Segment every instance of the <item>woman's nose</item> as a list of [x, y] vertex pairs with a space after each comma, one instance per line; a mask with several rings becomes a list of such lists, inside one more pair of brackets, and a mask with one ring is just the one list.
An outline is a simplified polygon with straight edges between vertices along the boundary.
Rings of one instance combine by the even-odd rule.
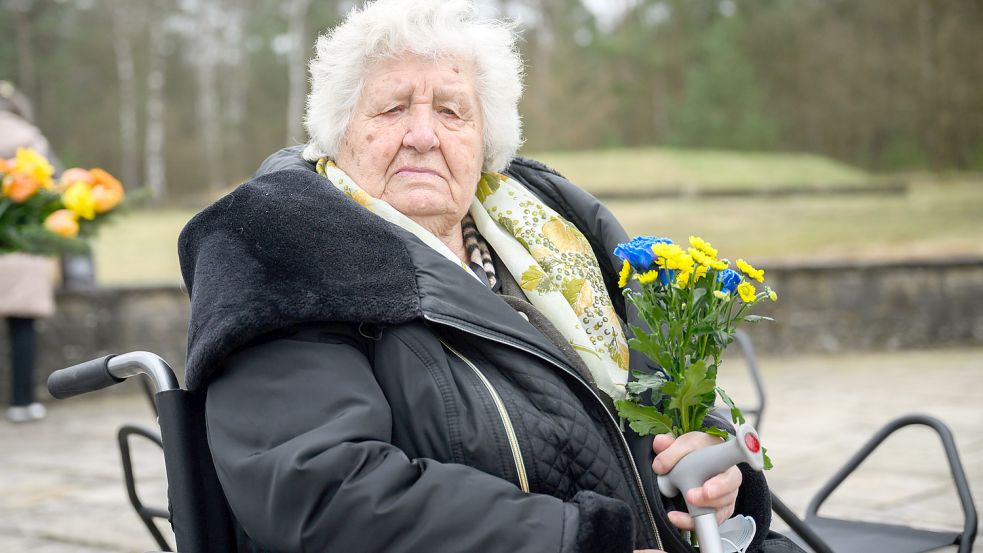
[[403, 145], [414, 149], [422, 153], [437, 148], [440, 144], [436, 133], [435, 122], [435, 116], [432, 109], [429, 105], [422, 105], [418, 104], [411, 107], [408, 119], [408, 126], [403, 141]]

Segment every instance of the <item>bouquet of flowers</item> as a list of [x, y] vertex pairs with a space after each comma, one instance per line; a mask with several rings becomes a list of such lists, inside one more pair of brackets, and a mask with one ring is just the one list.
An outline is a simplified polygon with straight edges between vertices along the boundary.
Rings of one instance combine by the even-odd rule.
[[[713, 426], [704, 426], [705, 418], [713, 407], [717, 396], [729, 407], [735, 424], [744, 423], [743, 414], [723, 389], [716, 385], [716, 377], [722, 354], [740, 323], [772, 319], [751, 314], [753, 307], [766, 298], [777, 302], [777, 293], [766, 285], [760, 292], [752, 282], [764, 283], [764, 271], [754, 267], [742, 259], [736, 261], [737, 270], [731, 269], [729, 261], [717, 257], [718, 251], [700, 237], [689, 236], [690, 246], [685, 249], [666, 238], [639, 236], [617, 247], [614, 252], [623, 262], [619, 285], [623, 288], [626, 299], [634, 305], [648, 329], [632, 326], [633, 337], [629, 341], [630, 347], [642, 352], [663, 369], [662, 373], [633, 373], [637, 380], [627, 383], [628, 398], [614, 402], [620, 414], [641, 435], [670, 433], [676, 436], [696, 430], [727, 438], [725, 431]], [[640, 292], [626, 287], [630, 280], [638, 280]], [[765, 455], [765, 469], [770, 468], [771, 462]]]
[[0, 161], [0, 253], [19, 252], [38, 254], [78, 253], [88, 250], [87, 238], [91, 237], [110, 212], [117, 209], [125, 196], [121, 183], [106, 171], [96, 168], [90, 170], [75, 168], [66, 170], [57, 182], [52, 177], [54, 170], [46, 158], [32, 149], [19, 148], [14, 159]]

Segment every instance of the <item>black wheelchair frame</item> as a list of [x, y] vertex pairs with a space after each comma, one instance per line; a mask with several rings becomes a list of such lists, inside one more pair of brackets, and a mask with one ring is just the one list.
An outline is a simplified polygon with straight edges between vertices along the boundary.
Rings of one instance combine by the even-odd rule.
[[[205, 432], [203, 396], [181, 389], [172, 370], [162, 358], [150, 352], [138, 351], [119, 355], [109, 355], [54, 372], [48, 379], [48, 390], [55, 398], [62, 399], [114, 385], [130, 377], [145, 374], [153, 385], [160, 435], [134, 426], [124, 427], [118, 434], [128, 495], [136, 511], [163, 551], [172, 550], [153, 522], [155, 518], [169, 518], [175, 537], [176, 550], [185, 553], [207, 553], [238, 551], [237, 529], [216, 474]], [[168, 487], [168, 510], [146, 507], [136, 493], [129, 447], [130, 436], [142, 436], [159, 445], [163, 450]]]
[[[794, 531], [793, 540], [817, 553], [919, 553], [950, 545], [958, 546], [958, 553], [971, 553], [977, 531], [977, 515], [968, 484], [951, 432], [944, 423], [928, 415], [907, 415], [889, 422], [824, 485], [807, 507], [805, 519], [800, 518], [772, 492], [773, 511]], [[56, 371], [48, 380], [49, 391], [55, 398], [62, 399], [108, 387], [140, 374], [147, 375], [152, 388], [147, 391], [157, 412], [160, 433], [128, 424], [119, 430], [118, 438], [127, 493], [133, 508], [163, 552], [175, 550], [185, 553], [208, 553], [238, 551], [244, 535], [235, 523], [216, 474], [205, 432], [203, 395], [181, 390], [172, 370], [162, 358], [150, 352], [139, 351], [118, 355], [110, 355]], [[835, 519], [818, 516], [819, 508], [835, 489], [891, 434], [909, 425], [924, 425], [933, 429], [941, 439], [964, 514], [963, 532], [939, 532], [894, 525]], [[168, 484], [168, 509], [145, 506], [137, 493], [130, 452], [130, 438], [136, 436], [144, 438], [162, 447]], [[757, 407], [745, 410], [754, 417], [759, 428], [765, 405], [764, 388], [748, 336], [739, 331], [737, 340], [746, 360], [759, 400]], [[165, 518], [171, 522], [177, 549], [172, 549], [154, 521]]]

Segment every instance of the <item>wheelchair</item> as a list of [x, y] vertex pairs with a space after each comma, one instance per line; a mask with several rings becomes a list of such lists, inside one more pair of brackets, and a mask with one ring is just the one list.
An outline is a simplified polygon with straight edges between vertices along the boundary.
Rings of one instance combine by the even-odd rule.
[[[971, 553], [976, 538], [977, 515], [968, 484], [951, 432], [943, 422], [926, 415], [906, 415], [892, 421], [876, 433], [830, 480], [810, 502], [804, 519], [800, 518], [772, 492], [773, 511], [791, 528], [793, 541], [816, 553], [919, 553], [955, 545], [960, 553]], [[48, 389], [53, 397], [63, 399], [108, 387], [140, 374], [148, 376], [148, 392], [158, 416], [159, 433], [129, 425], [121, 428], [118, 435], [126, 487], [131, 504], [162, 551], [179, 551], [183, 553], [208, 553], [248, 551], [245, 534], [235, 521], [217, 477], [205, 431], [203, 395], [181, 389], [173, 372], [164, 360], [150, 352], [137, 351], [118, 355], [109, 355], [56, 371], [48, 378]], [[941, 438], [964, 515], [962, 532], [940, 532], [897, 525], [843, 520], [820, 516], [817, 511], [835, 489], [892, 433], [909, 425], [924, 425], [934, 430]], [[145, 438], [162, 447], [168, 486], [168, 509], [148, 507], [137, 496], [128, 441], [133, 435]], [[750, 340], [740, 332], [736, 341], [746, 360], [759, 399], [758, 406], [747, 410], [759, 426], [765, 405], [765, 394]], [[155, 519], [169, 519], [175, 538], [177, 549], [172, 549], [156, 526]]]
[[[204, 396], [181, 389], [173, 371], [163, 359], [150, 352], [137, 351], [118, 355], [109, 355], [56, 371], [48, 379], [48, 390], [54, 398], [62, 399], [105, 388], [141, 374], [146, 375], [152, 388], [160, 435], [134, 426], [123, 426], [118, 435], [128, 496], [138, 515], [162, 550], [189, 553], [212, 553], [240, 551], [243, 536], [234, 521], [216, 474], [205, 432], [204, 411]], [[146, 507], [137, 496], [130, 457], [129, 438], [135, 435], [147, 438], [162, 447], [168, 486], [168, 509]], [[175, 537], [176, 549], [171, 548], [152, 520], [157, 518], [169, 520]]]

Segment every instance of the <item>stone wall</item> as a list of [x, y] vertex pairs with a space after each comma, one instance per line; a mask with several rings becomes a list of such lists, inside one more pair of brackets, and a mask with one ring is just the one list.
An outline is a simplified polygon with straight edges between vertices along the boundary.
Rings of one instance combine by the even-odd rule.
[[[916, 348], [983, 344], [983, 257], [923, 262], [792, 264], [767, 267], [767, 281], [780, 295], [778, 303], [765, 305], [760, 312], [777, 319], [748, 328], [758, 353], [830, 352]], [[105, 354], [143, 349], [153, 351], [166, 359], [181, 378], [186, 350], [186, 328], [189, 309], [186, 293], [176, 286], [110, 288], [84, 291], [60, 291], [57, 316], [37, 322], [38, 342], [37, 382], [41, 387], [52, 370]], [[0, 333], [0, 397], [6, 402], [9, 392], [7, 332]]]
[[[163, 357], [181, 378], [183, 374], [186, 347], [189, 304], [186, 293], [177, 286], [160, 286], [122, 287], [72, 291], [59, 291], [56, 298], [58, 310], [53, 318], [36, 320], [37, 340], [35, 381], [39, 388], [39, 397], [45, 399], [51, 397], [41, 390], [49, 374], [57, 369], [111, 353], [119, 353], [137, 350], [149, 350]], [[8, 404], [10, 391], [8, 334], [5, 327], [0, 334], [0, 405]]]
[[879, 263], [828, 263], [809, 265], [770, 266], [766, 272], [766, 281], [780, 293], [778, 303], [761, 306], [758, 313], [775, 317], [775, 321], [750, 325], [748, 330], [757, 351], [765, 353], [793, 354], [797, 352], [830, 352], [901, 349], [983, 344], [983, 257], [944, 260]]

